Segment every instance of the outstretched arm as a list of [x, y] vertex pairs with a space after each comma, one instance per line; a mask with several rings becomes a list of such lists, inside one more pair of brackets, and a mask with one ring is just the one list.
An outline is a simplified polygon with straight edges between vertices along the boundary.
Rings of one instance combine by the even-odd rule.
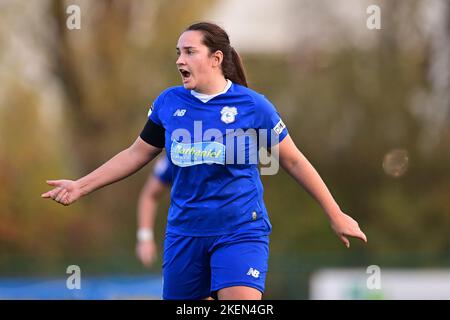
[[302, 153], [298, 149], [288, 134], [278, 146], [280, 165], [319, 203], [327, 215], [333, 229], [347, 248], [351, 246], [347, 236], [358, 238], [367, 242], [365, 234], [361, 231], [357, 222], [341, 210], [323, 181], [315, 169]]
[[118, 181], [127, 177], [140, 169], [159, 154], [162, 149], [153, 146], [147, 143], [138, 137], [134, 143], [128, 148], [122, 151], [94, 171], [83, 177], [75, 181], [69, 180], [48, 180], [47, 183], [55, 188], [41, 195], [44, 198], [50, 198], [64, 205], [68, 205], [74, 202], [81, 197], [90, 193], [100, 188]]

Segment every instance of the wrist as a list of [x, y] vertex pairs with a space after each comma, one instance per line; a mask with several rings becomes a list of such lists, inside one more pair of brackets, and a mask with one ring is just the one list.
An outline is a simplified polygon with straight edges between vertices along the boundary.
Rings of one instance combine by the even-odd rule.
[[154, 239], [154, 234], [152, 229], [148, 228], [139, 228], [137, 232], [137, 238], [138, 242], [142, 242], [153, 241]]
[[90, 193], [87, 187], [86, 183], [83, 183], [82, 179], [79, 179], [75, 181], [76, 188], [79, 190], [80, 190], [81, 195], [84, 196]]
[[329, 219], [332, 220], [340, 216], [342, 213], [341, 209], [337, 206], [334, 207], [326, 210], [325, 211]]

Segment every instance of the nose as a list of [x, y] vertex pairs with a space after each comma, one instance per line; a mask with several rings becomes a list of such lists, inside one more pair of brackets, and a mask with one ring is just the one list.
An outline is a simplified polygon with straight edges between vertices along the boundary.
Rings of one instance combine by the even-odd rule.
[[176, 65], [178, 66], [186, 64], [185, 63], [184, 59], [182, 54], [180, 54], [177, 59], [176, 61]]

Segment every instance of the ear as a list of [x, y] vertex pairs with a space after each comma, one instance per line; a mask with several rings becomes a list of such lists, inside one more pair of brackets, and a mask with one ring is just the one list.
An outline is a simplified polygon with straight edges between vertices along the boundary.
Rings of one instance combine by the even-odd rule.
[[215, 67], [219, 67], [221, 64], [223, 60], [223, 52], [220, 50], [218, 50], [212, 54], [212, 66]]

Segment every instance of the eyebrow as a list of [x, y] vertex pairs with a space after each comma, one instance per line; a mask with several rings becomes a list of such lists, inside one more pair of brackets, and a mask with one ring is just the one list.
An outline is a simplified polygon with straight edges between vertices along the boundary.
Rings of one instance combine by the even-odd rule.
[[[184, 50], [190, 49], [194, 49], [197, 47], [191, 46], [186, 46], [181, 48]], [[176, 47], [176, 50], [178, 51], [181, 49], [178, 47]]]

